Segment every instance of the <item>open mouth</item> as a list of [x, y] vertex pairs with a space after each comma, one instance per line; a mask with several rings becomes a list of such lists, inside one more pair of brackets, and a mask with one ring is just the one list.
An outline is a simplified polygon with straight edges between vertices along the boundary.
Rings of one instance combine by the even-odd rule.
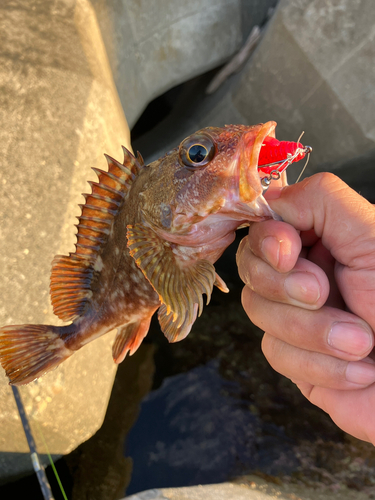
[[[242, 158], [240, 170], [240, 193], [241, 197], [244, 201], [249, 200], [252, 195], [248, 187], [255, 169], [260, 177], [263, 191], [268, 188], [272, 180], [277, 180], [281, 178], [288, 166], [295, 162], [299, 161], [311, 153], [312, 149], [310, 146], [303, 146], [299, 141], [295, 142], [287, 141], [278, 141], [275, 137], [275, 132], [276, 122], [271, 121], [259, 126], [261, 127], [256, 135], [248, 131], [243, 138], [244, 149], [242, 152]], [[282, 179], [286, 185], [286, 174], [284, 174]]]

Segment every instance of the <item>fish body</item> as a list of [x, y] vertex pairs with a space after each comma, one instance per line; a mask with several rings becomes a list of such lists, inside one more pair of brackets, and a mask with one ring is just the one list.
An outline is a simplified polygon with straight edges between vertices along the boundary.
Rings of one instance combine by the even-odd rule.
[[157, 311], [162, 331], [170, 342], [182, 340], [189, 332], [198, 314], [202, 313], [204, 293], [208, 303], [214, 285], [225, 292], [229, 291], [224, 282], [216, 273], [213, 265], [235, 237], [235, 229], [253, 222], [277, 217], [265, 201], [258, 171], [259, 155], [265, 138], [274, 138], [275, 121], [253, 126], [231, 125], [221, 128], [211, 127], [203, 129], [185, 139], [180, 146], [153, 163], [145, 165], [140, 154], [136, 158], [124, 148], [125, 159], [122, 164], [107, 156], [108, 172], [95, 169], [99, 179], [96, 183], [91, 182], [92, 194], [85, 195], [86, 201], [79, 218], [76, 251], [68, 256], [56, 256], [52, 264], [50, 292], [54, 313], [61, 319], [72, 323], [62, 327], [47, 325], [17, 325], [0, 328], [0, 361], [12, 384], [26, 384], [55, 367], [87, 343], [117, 327], [117, 334], [113, 346], [113, 357], [116, 363], [122, 362], [128, 352], [134, 353], [147, 333], [152, 316]]

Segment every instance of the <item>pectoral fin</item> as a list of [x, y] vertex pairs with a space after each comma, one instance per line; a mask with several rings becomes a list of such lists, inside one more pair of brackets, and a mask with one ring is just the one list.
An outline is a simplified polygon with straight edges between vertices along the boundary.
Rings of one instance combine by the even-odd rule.
[[160, 301], [166, 306], [163, 315], [169, 319], [165, 322], [161, 320], [162, 328], [165, 334], [166, 323], [174, 323], [173, 328], [177, 329], [186, 328], [182, 325], [192, 325], [196, 317], [194, 304], [198, 304], [198, 315], [202, 314], [203, 302], [202, 293], [207, 295], [208, 304], [216, 278], [214, 266], [208, 261], [200, 260], [193, 262], [186, 262], [179, 258], [178, 254], [169, 242], [163, 240], [151, 229], [140, 224], [132, 226], [127, 226], [128, 247], [131, 255], [159, 296]]
[[183, 322], [179, 327], [177, 323], [173, 321], [173, 312], [167, 313], [167, 308], [165, 304], [161, 305], [158, 311], [158, 317], [161, 328], [165, 336], [171, 343], [180, 341], [184, 339], [189, 334], [192, 327], [196, 319], [198, 311], [198, 304], [194, 304], [192, 317], [191, 319], [191, 314], [187, 313]]
[[220, 290], [225, 293], [229, 293], [229, 289], [223, 279], [222, 279], [216, 272], [214, 285]]

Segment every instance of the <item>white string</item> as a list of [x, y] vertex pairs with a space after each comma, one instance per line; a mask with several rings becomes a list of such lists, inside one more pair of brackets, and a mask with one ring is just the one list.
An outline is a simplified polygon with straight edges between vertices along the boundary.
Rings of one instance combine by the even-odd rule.
[[295, 183], [298, 183], [304, 172], [306, 168], [309, 161], [310, 155], [310, 153], [308, 153], [307, 156], [307, 158], [304, 166], [302, 170]]

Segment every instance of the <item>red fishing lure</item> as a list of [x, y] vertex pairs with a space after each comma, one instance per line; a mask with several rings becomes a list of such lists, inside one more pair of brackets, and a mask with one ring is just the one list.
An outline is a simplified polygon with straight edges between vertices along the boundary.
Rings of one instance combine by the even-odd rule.
[[313, 149], [309, 146], [304, 147], [300, 142], [278, 141], [277, 139], [267, 136], [263, 142], [259, 156], [258, 165], [258, 169], [262, 172], [269, 174], [275, 170], [281, 174], [291, 163], [296, 162], [304, 158], [306, 154], [310, 153]]

